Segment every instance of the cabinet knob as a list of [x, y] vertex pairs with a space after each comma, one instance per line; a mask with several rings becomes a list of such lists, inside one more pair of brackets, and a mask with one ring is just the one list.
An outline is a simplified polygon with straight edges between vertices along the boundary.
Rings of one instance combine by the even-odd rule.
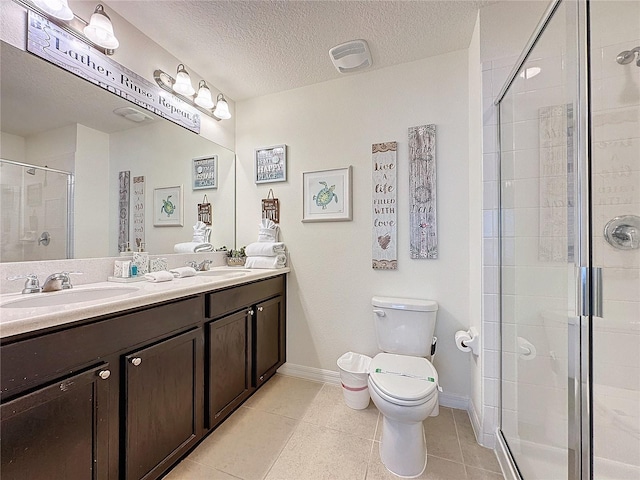
[[130, 359], [130, 363], [134, 365], [134, 366], [138, 366], [142, 363], [142, 359], [138, 357], [133, 357], [135, 358]]
[[260, 306], [256, 308], [258, 309], [257, 310], [260, 312], [261, 312], [265, 309], [261, 306]]
[[247, 311], [248, 315], [252, 315], [254, 314], [254, 310], [252, 309], [250, 309]]
[[110, 370], [103, 370], [99, 372], [98, 371], [98, 375], [101, 379], [105, 380], [109, 378], [111, 374]]

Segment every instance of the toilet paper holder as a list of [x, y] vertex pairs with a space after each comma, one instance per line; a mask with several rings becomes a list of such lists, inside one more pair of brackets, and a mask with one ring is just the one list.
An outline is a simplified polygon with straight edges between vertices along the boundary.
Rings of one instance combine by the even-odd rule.
[[456, 332], [455, 337], [455, 342], [458, 349], [462, 351], [467, 352], [471, 351], [475, 355], [479, 355], [480, 349], [480, 336], [478, 331], [475, 327], [471, 327], [469, 330], [465, 331], [461, 330]]

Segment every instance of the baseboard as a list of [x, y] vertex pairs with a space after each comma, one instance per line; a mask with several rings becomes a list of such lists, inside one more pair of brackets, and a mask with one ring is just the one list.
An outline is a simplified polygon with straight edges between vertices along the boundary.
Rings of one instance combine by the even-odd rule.
[[294, 364], [287, 362], [276, 371], [280, 374], [288, 376], [300, 378], [312, 381], [329, 383], [339, 385], [341, 384], [340, 375], [337, 371], [326, 370]]
[[471, 400], [469, 402], [468, 411], [474, 433], [477, 440], [479, 444], [483, 444], [482, 439], [483, 441], [482, 426], [477, 412], [474, 404]]
[[[277, 370], [279, 374], [319, 382], [323, 382], [340, 385], [341, 384], [339, 372], [298, 365], [287, 362]], [[440, 405], [446, 407], [457, 409], [469, 410], [470, 402], [468, 397], [451, 394], [442, 391], [439, 395]]]

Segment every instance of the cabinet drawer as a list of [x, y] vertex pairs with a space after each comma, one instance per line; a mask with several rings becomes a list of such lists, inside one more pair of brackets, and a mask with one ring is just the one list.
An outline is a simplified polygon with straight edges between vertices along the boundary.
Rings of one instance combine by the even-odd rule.
[[213, 292], [206, 294], [206, 314], [207, 318], [215, 318], [238, 310], [245, 307], [274, 296], [284, 294], [285, 276], [280, 276], [246, 285]]
[[1, 397], [3, 401], [21, 392], [54, 380], [85, 367], [104, 357], [117, 352], [126, 346], [135, 346], [197, 323], [202, 320], [202, 297], [193, 297], [187, 299], [91, 323], [5, 345], [0, 348], [0, 355], [2, 359], [0, 366]]

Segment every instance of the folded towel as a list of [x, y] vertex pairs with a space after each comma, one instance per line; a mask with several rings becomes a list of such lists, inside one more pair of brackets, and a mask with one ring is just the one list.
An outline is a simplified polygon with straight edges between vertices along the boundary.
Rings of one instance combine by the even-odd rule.
[[275, 256], [256, 256], [246, 257], [245, 268], [282, 268], [286, 266], [287, 259], [285, 253], [280, 253]]
[[196, 270], [192, 267], [186, 266], [184, 267], [178, 267], [170, 270], [170, 273], [174, 275], [173, 276], [177, 278], [181, 278], [188, 277], [196, 275]]
[[207, 242], [183, 242], [185, 243], [174, 244], [174, 253], [189, 253], [206, 252], [213, 251], [214, 248], [212, 244]]
[[283, 242], [257, 242], [249, 244], [245, 248], [246, 256], [268, 256], [270, 257], [275, 256], [280, 253], [285, 253], [285, 246]]
[[165, 271], [159, 271], [146, 274], [144, 276], [147, 281], [155, 283], [160, 282], [170, 281], [174, 278], [173, 274], [168, 271], [164, 270]]

